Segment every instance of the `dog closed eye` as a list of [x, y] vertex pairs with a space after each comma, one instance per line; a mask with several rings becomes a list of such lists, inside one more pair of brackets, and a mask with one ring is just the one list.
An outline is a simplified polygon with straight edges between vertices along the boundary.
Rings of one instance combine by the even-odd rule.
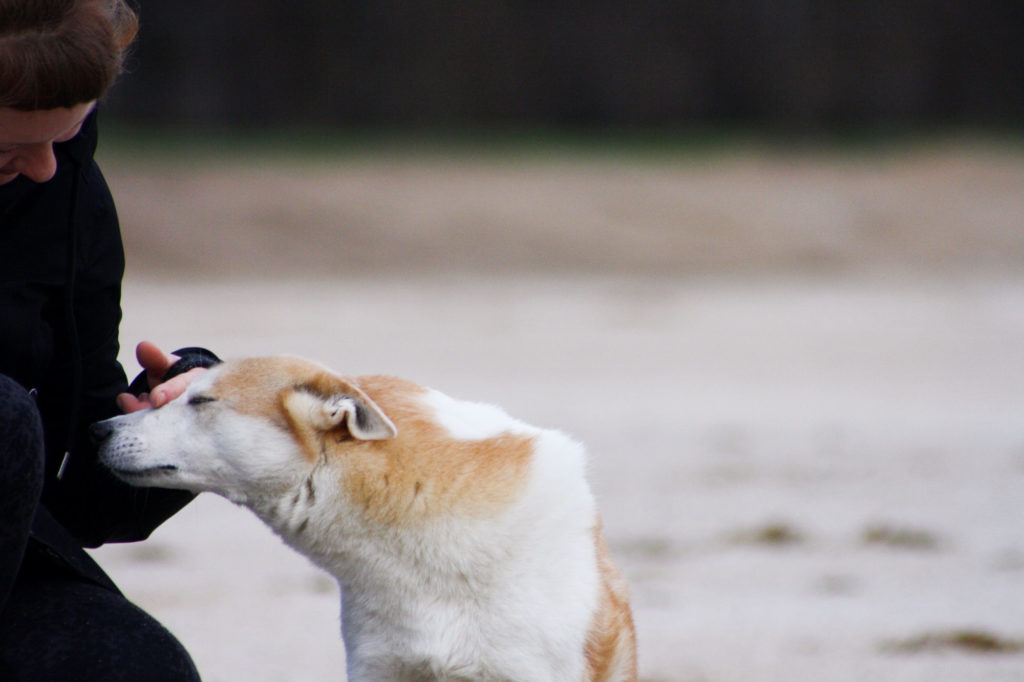
[[209, 396], [199, 394], [201, 395], [195, 395], [189, 398], [188, 403], [189, 406], [197, 406], [216, 401], [216, 398]]

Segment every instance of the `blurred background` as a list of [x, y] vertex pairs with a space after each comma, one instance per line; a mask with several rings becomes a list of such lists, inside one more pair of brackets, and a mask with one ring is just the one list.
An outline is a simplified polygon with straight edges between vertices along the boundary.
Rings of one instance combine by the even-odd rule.
[[[121, 163], [178, 164], [169, 181], [147, 165], [124, 172], [132, 181], [119, 196], [138, 268], [209, 270], [200, 260], [181, 253], [181, 232], [215, 223], [226, 232], [240, 219], [248, 237], [215, 260], [217, 273], [273, 268], [327, 271], [454, 267], [476, 269], [642, 269], [676, 273], [709, 268], [831, 268], [868, 263], [1019, 265], [1023, 235], [1015, 199], [1024, 105], [1024, 7], [1002, 2], [697, 2], [497, 2], [468, 5], [407, 2], [209, 2], [154, 0], [140, 7], [142, 30], [123, 77], [105, 103], [106, 149]], [[281, 181], [280, 168], [290, 165], [299, 186]], [[175, 211], [149, 211], [157, 200]], [[346, 248], [331, 245], [342, 234]]]
[[198, 0], [142, 2], [143, 29], [131, 70], [114, 95], [110, 107], [126, 120], [190, 125], [428, 127], [499, 126], [615, 129], [733, 124], [801, 131], [839, 126], [909, 126], [942, 123], [1019, 125], [1024, 98], [1022, 81], [1024, 10], [1016, 3], [956, 0], [846, 3], [833, 0], [728, 0], [720, 2], [644, 0], [628, 3], [604, 1], [441, 3], [418, 1], [337, 2], [314, 0], [291, 4], [262, 0], [209, 3]]
[[[128, 257], [122, 331], [123, 363], [134, 372], [133, 345], [145, 337], [168, 347], [202, 344], [226, 357], [275, 353], [308, 355], [345, 373], [395, 372], [460, 397], [498, 403], [525, 420], [567, 430], [590, 447], [592, 480], [613, 554], [631, 582], [644, 681], [997, 681], [1024, 680], [1024, 275], [1024, 4], [1000, 2], [687, 1], [477, 3], [151, 0], [141, 4], [141, 32], [124, 75], [103, 106], [100, 160], [117, 201]], [[345, 658], [338, 639], [338, 589], [243, 511], [205, 495], [139, 545], [104, 547], [96, 553], [125, 591], [180, 635], [208, 681], [338, 679]]]

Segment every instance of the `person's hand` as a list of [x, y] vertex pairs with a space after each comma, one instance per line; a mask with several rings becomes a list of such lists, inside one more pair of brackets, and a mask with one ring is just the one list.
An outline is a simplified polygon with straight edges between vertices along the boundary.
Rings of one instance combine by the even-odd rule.
[[179, 358], [172, 354], [166, 353], [153, 343], [144, 340], [136, 347], [136, 356], [139, 363], [146, 372], [151, 391], [137, 397], [129, 393], [120, 393], [117, 398], [117, 403], [122, 412], [129, 413], [148, 408], [158, 408], [180, 396], [191, 382], [206, 369], [200, 367], [196, 367], [165, 382], [160, 381], [168, 370]]

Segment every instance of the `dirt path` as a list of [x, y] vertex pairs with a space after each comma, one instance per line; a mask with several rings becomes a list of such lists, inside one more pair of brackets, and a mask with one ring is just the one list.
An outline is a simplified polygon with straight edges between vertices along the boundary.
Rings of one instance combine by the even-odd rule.
[[185, 155], [174, 161], [142, 152], [103, 161], [120, 207], [132, 273], [223, 277], [336, 276], [451, 272], [634, 273], [688, 274], [714, 272], [825, 272], [869, 269], [1022, 269], [1024, 261], [1024, 152], [990, 143], [948, 142], [839, 157], [819, 153], [740, 150], [705, 156], [649, 159], [595, 156], [445, 157], [383, 154], [300, 161], [285, 156]]

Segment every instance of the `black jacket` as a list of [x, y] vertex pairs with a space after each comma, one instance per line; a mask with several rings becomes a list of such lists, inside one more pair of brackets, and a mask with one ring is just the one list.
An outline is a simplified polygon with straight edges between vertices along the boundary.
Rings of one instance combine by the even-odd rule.
[[[117, 217], [108, 187], [93, 157], [97, 141], [96, 114], [92, 113], [74, 139], [54, 146], [58, 164], [56, 176], [47, 183], [35, 183], [22, 176], [0, 187], [0, 372], [35, 390], [44, 428], [46, 460], [43, 499], [32, 529], [30, 547], [99, 582], [110, 582], [99, 576], [81, 547], [95, 547], [105, 542], [143, 539], [193, 497], [181, 491], [132, 488], [118, 481], [97, 463], [96, 450], [87, 433], [88, 424], [118, 414], [115, 395], [128, 389], [125, 373], [117, 360], [121, 281], [124, 267], [124, 256]], [[62, 477], [57, 478], [65, 453], [69, 453]]]

